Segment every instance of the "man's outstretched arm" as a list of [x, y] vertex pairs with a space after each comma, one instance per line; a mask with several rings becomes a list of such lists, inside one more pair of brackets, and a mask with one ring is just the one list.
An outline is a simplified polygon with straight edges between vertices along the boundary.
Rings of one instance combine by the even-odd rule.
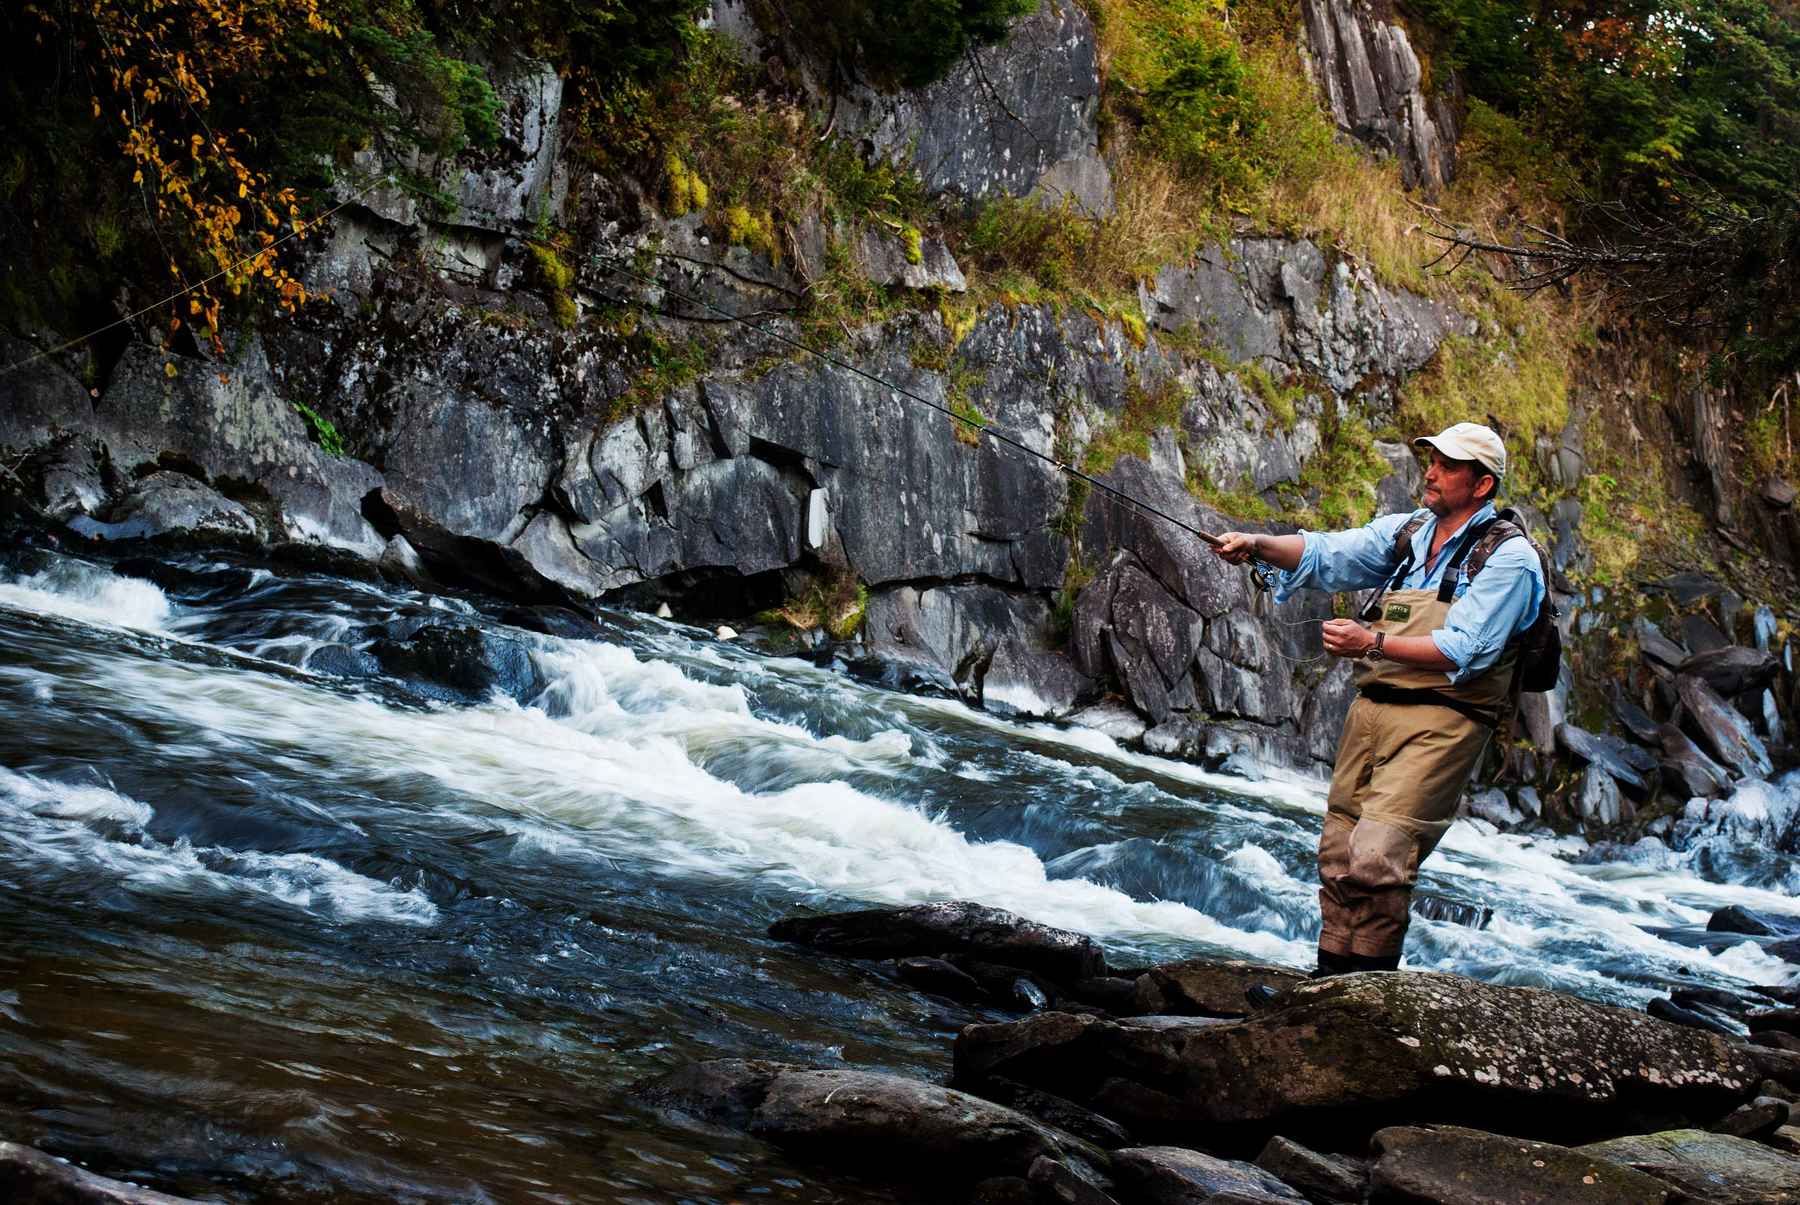
[[1232, 564], [1241, 564], [1253, 558], [1284, 571], [1291, 571], [1297, 568], [1305, 550], [1304, 536], [1297, 534], [1281, 536], [1254, 533], [1226, 532], [1221, 535], [1220, 544], [1214, 547], [1214, 553]]

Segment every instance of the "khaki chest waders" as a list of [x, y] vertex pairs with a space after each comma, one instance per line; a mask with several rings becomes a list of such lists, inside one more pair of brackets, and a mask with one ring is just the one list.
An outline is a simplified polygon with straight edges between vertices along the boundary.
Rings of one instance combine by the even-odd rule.
[[[1508, 716], [1514, 656], [1509, 650], [1497, 664], [1473, 679], [1451, 685], [1444, 673], [1383, 660], [1357, 662], [1353, 673], [1360, 692], [1347, 716], [1328, 797], [1328, 809], [1319, 851], [1322, 954], [1397, 964], [1408, 924], [1410, 896], [1422, 860], [1434, 849], [1455, 816], [1461, 795], [1496, 727]], [[1378, 598], [1379, 616], [1365, 619], [1387, 638], [1425, 636], [1445, 626], [1460, 556], [1444, 572], [1450, 588], [1388, 591]]]

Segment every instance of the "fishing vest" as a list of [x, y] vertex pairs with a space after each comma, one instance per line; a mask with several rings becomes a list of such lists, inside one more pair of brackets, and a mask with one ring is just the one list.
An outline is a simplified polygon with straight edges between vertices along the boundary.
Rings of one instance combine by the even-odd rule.
[[[1425, 636], [1445, 626], [1465, 559], [1471, 579], [1503, 541], [1526, 534], [1515, 524], [1500, 518], [1471, 528], [1459, 539], [1437, 587], [1418, 589], [1397, 589], [1412, 568], [1411, 539], [1428, 519], [1416, 515], [1396, 534], [1396, 548], [1405, 548], [1396, 570], [1363, 611], [1362, 617], [1372, 630], [1393, 637]], [[1472, 678], [1450, 683], [1442, 671], [1402, 664], [1391, 659], [1357, 660], [1352, 674], [1360, 693], [1377, 703], [1424, 704], [1448, 707], [1490, 728], [1497, 728], [1509, 718], [1516, 703], [1514, 670], [1518, 651], [1516, 639], [1509, 642], [1494, 664]]]

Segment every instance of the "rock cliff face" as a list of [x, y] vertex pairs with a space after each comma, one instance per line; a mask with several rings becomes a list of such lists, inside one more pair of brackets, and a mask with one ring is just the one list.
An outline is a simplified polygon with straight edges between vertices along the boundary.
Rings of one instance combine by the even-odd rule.
[[1454, 176], [1457, 131], [1454, 84], [1429, 86], [1405, 28], [1386, 19], [1394, 14], [1390, 0], [1303, 0], [1301, 5], [1310, 56], [1309, 64], [1338, 127], [1370, 146], [1397, 156], [1405, 184], [1434, 197]]
[[[869, 591], [861, 649], [975, 703], [1010, 713], [1064, 717], [1109, 693], [1131, 710], [1100, 709], [1110, 730], [1167, 753], [1218, 761], [1240, 753], [1310, 769], [1331, 759], [1349, 677], [1317, 644], [1325, 600], [1297, 600], [1278, 609], [1182, 530], [1069, 480], [1051, 461], [1087, 466], [1112, 485], [1204, 530], [1246, 526], [1199, 503], [1193, 485], [1258, 494], [1296, 484], [1334, 415], [1388, 418], [1400, 386], [1452, 334], [1477, 334], [1443, 304], [1380, 285], [1366, 268], [1305, 241], [1243, 237], [1161, 271], [1141, 289], [1143, 328], [1043, 306], [995, 304], [958, 329], [927, 304], [851, 332], [827, 362], [782, 345], [783, 309], [843, 230], [809, 229], [784, 263], [708, 241], [696, 217], [662, 218], [646, 203], [586, 202], [573, 296], [585, 319], [559, 330], [532, 279], [527, 239], [537, 214], [563, 205], [575, 168], [555, 155], [561, 93], [553, 75], [525, 64], [506, 89], [508, 138], [480, 164], [417, 164], [460, 202], [453, 220], [433, 221], [381, 190], [362, 195], [311, 248], [308, 280], [333, 300], [239, 338], [222, 364], [140, 330], [88, 386], [52, 356], [6, 378], [0, 444], [26, 453], [37, 503], [98, 537], [190, 528], [331, 543], [406, 571], [528, 596], [670, 602], [683, 616], [734, 618], [789, 597], [808, 581], [853, 576]], [[1006, 45], [971, 56], [950, 78], [918, 94], [822, 97], [870, 155], [909, 158], [935, 194], [972, 201], [999, 193], [1112, 204], [1094, 122], [1099, 88], [1093, 30], [1077, 4], [1047, 0]], [[1421, 117], [1418, 70], [1400, 30], [1322, 0], [1305, 10], [1327, 94], [1361, 132], [1388, 128], [1426, 184], [1447, 174], [1449, 126]], [[895, 288], [962, 287], [949, 250], [931, 243], [912, 266], [859, 234], [850, 251]], [[624, 295], [641, 304], [662, 350], [692, 339], [706, 350], [701, 369], [658, 377], [643, 340], [591, 311]], [[1395, 471], [1373, 489], [1386, 509], [1412, 506], [1418, 469], [1400, 446], [1383, 449]], [[965, 430], [926, 404], [971, 408], [1044, 460]], [[656, 288], [609, 272], [603, 253], [663, 254]], [[1578, 508], [1557, 516], [1559, 570], [1579, 556]], [[1098, 435], [1124, 431], [1141, 451], [1090, 459]], [[701, 303], [732, 313], [778, 311], [761, 329], [723, 323]], [[1553, 698], [1532, 729], [1548, 752], [1563, 705]], [[753, 42], [740, 9], [721, 4], [718, 22]], [[1579, 471], [1578, 440], [1541, 452]], [[582, 197], [623, 197], [630, 188], [592, 179]], [[347, 455], [327, 454], [321, 418], [343, 433]], [[1280, 406], [1256, 380], [1297, 383]], [[36, 354], [14, 342], [8, 363]], [[192, 479], [171, 495], [168, 472]]]

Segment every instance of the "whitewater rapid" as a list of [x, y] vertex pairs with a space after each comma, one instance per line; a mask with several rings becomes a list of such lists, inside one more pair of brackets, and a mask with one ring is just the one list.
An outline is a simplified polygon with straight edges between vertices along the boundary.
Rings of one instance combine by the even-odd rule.
[[[952, 703], [883, 694], [801, 661], [763, 658], [676, 624], [638, 619], [621, 640], [575, 641], [525, 633], [548, 689], [524, 705], [501, 697], [477, 706], [408, 707], [292, 667], [351, 626], [342, 613], [319, 614], [298, 630], [220, 641], [207, 608], [175, 604], [151, 583], [68, 562], [0, 587], [0, 607], [50, 620], [65, 636], [52, 664], [27, 671], [34, 696], [166, 734], [155, 753], [169, 767], [272, 761], [298, 776], [354, 781], [362, 797], [357, 807], [333, 809], [335, 825], [407, 827], [449, 838], [480, 827], [509, 835], [508, 857], [628, 866], [671, 883], [731, 882], [821, 908], [971, 898], [1093, 936], [1132, 958], [1223, 952], [1307, 967], [1316, 927], [1309, 857], [1323, 803], [1321, 784], [1292, 780], [1243, 781], [1126, 750], [1096, 731], [1007, 722]], [[1578, 841], [1499, 834], [1477, 819], [1454, 827], [1422, 879], [1422, 888], [1495, 910], [1486, 929], [1418, 918], [1407, 963], [1574, 990], [1626, 1003], [1647, 999], [1674, 969], [1753, 984], [1783, 982], [1796, 971], [1749, 940], [1712, 949], [1668, 938], [1728, 904], [1792, 914], [1791, 890], [1703, 881], [1677, 856], [1583, 865]], [[105, 784], [0, 769], [8, 863], [50, 862], [123, 890], [257, 895], [340, 924], [367, 917], [430, 926], [437, 908], [417, 890], [371, 880], [314, 855], [157, 839], [147, 829], [159, 800], [127, 797]], [[157, 656], [93, 634], [99, 624], [128, 630]], [[467, 609], [410, 596], [405, 605], [468, 615]]]

